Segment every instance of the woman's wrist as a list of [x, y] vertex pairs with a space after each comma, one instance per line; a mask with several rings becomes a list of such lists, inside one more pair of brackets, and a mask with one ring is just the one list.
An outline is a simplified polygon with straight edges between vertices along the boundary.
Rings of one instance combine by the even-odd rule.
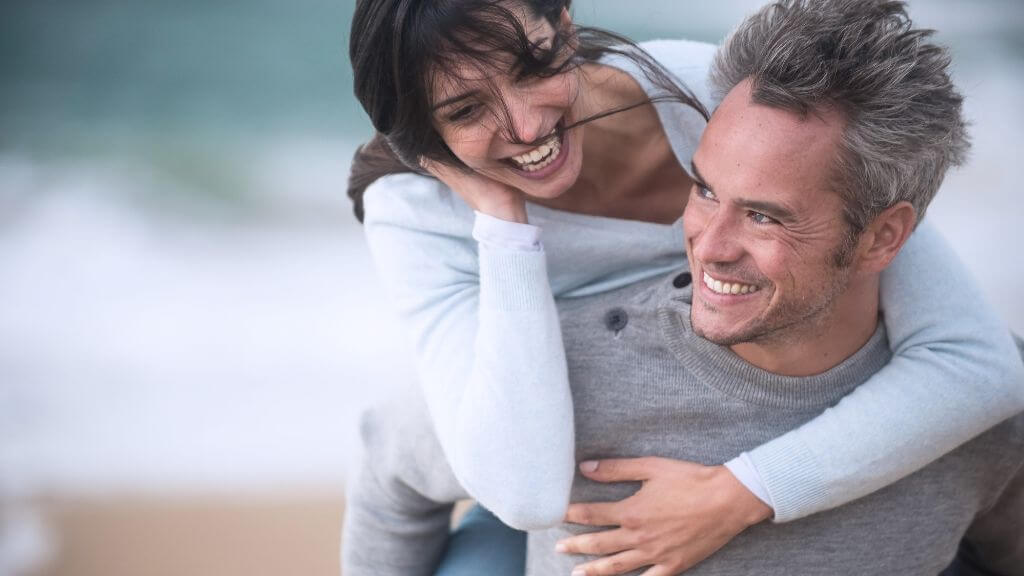
[[481, 244], [508, 250], [533, 251], [541, 250], [540, 238], [541, 228], [527, 223], [512, 222], [490, 216], [476, 210], [472, 235]]
[[477, 211], [492, 217], [511, 222], [526, 224], [528, 220], [524, 199], [520, 197], [497, 202], [481, 202], [476, 208]]
[[746, 527], [752, 526], [772, 517], [774, 513], [773, 509], [752, 492], [725, 466], [715, 466], [715, 474], [718, 478], [718, 483], [723, 491], [723, 495], [729, 499], [731, 508], [735, 517]]
[[736, 478], [743, 486], [770, 507], [774, 509], [774, 504], [763, 480], [748, 452], [744, 452], [735, 458], [724, 463], [724, 465]]

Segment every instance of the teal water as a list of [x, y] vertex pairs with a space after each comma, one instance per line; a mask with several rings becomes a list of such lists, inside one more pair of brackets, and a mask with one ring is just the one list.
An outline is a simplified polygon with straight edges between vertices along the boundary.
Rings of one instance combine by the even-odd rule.
[[167, 138], [241, 140], [284, 132], [328, 135], [357, 134], [368, 129], [350, 95], [350, 73], [347, 64], [347, 37], [352, 3], [310, 0], [283, 3], [261, 0], [234, 2], [95, 0], [64, 2], [46, 1], [5, 2], [0, 11], [0, 67], [4, 89], [0, 93], [0, 148], [42, 152], [84, 152], [125, 142], [131, 145]]
[[[371, 130], [352, 94], [347, 48], [353, 0], [238, 1], [84, 0], [77, 2], [15, 0], [0, 7], [0, 153], [16, 151], [36, 156], [149, 153], [158, 156], [166, 150], [192, 146], [216, 157], [215, 149], [287, 136], [363, 140]], [[612, 28], [640, 40], [657, 37], [684, 37], [715, 42], [760, 2], [738, 1], [707, 3], [652, 0], [639, 3], [614, 0], [576, 0], [573, 10], [578, 22]], [[1001, 44], [1009, 58], [1023, 54], [1024, 3], [1013, 0], [986, 0], [968, 3], [951, 0], [921, 0], [910, 5], [922, 24], [938, 26], [943, 36], [968, 58], [977, 42]]]

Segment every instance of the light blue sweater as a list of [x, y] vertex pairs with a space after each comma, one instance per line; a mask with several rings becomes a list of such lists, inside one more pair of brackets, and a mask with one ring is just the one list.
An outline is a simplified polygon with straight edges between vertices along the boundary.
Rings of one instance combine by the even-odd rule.
[[[573, 411], [555, 300], [605, 292], [682, 267], [685, 256], [681, 223], [665, 225], [581, 215], [528, 205], [529, 222], [543, 228], [543, 251], [513, 250], [476, 242], [472, 236], [474, 213], [454, 192], [435, 180], [406, 173], [382, 178], [367, 189], [365, 231], [377, 270], [414, 342], [418, 373], [440, 443], [458, 480], [471, 495], [513, 528], [533, 529], [556, 525], [564, 517], [575, 467]], [[849, 502], [902, 478], [1024, 408], [1024, 369], [1008, 331], [954, 254], [934, 230], [922, 224], [882, 278], [881, 301], [894, 358], [892, 362], [838, 404], [806, 424], [748, 452], [774, 504], [776, 522], [785, 522]], [[715, 46], [682, 41], [656, 41], [642, 46], [714, 110], [706, 79]], [[678, 104], [655, 105], [680, 165], [687, 170], [705, 123], [695, 111]], [[627, 61], [608, 62], [629, 72], [649, 91], [649, 84]]]

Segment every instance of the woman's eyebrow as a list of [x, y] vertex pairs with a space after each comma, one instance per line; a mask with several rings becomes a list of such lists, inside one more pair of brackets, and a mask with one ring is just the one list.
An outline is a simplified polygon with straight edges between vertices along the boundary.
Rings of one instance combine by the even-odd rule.
[[703, 187], [710, 191], [714, 192], [713, 191], [706, 182], [706, 181], [700, 173], [695, 162], [691, 158], [691, 166], [693, 178], [698, 185]]
[[460, 101], [468, 98], [472, 96], [474, 92], [466, 92], [459, 95], [453, 96], [433, 105], [431, 109], [433, 111], [437, 110], [456, 103]]

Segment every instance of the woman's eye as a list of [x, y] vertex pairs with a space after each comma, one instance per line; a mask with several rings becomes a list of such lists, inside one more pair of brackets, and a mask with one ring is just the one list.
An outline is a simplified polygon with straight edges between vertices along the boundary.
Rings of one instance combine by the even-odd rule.
[[478, 106], [474, 105], [466, 105], [459, 108], [448, 116], [448, 120], [454, 122], [469, 119], [475, 112]]
[[750, 218], [757, 224], [761, 225], [774, 224], [778, 222], [776, 220], [764, 214], [757, 212], [750, 212]]
[[543, 63], [551, 62], [554, 58], [553, 50], [548, 46], [538, 46], [533, 46], [531, 50], [534, 58], [539, 62], [545, 62]]
[[531, 42], [529, 48], [533, 57], [537, 60], [543, 62], [549, 61], [553, 58], [554, 52], [554, 42], [547, 39], [545, 39], [538, 42]]
[[696, 193], [699, 197], [710, 200], [714, 200], [716, 198], [713, 192], [704, 186], [697, 184], [695, 188]]

